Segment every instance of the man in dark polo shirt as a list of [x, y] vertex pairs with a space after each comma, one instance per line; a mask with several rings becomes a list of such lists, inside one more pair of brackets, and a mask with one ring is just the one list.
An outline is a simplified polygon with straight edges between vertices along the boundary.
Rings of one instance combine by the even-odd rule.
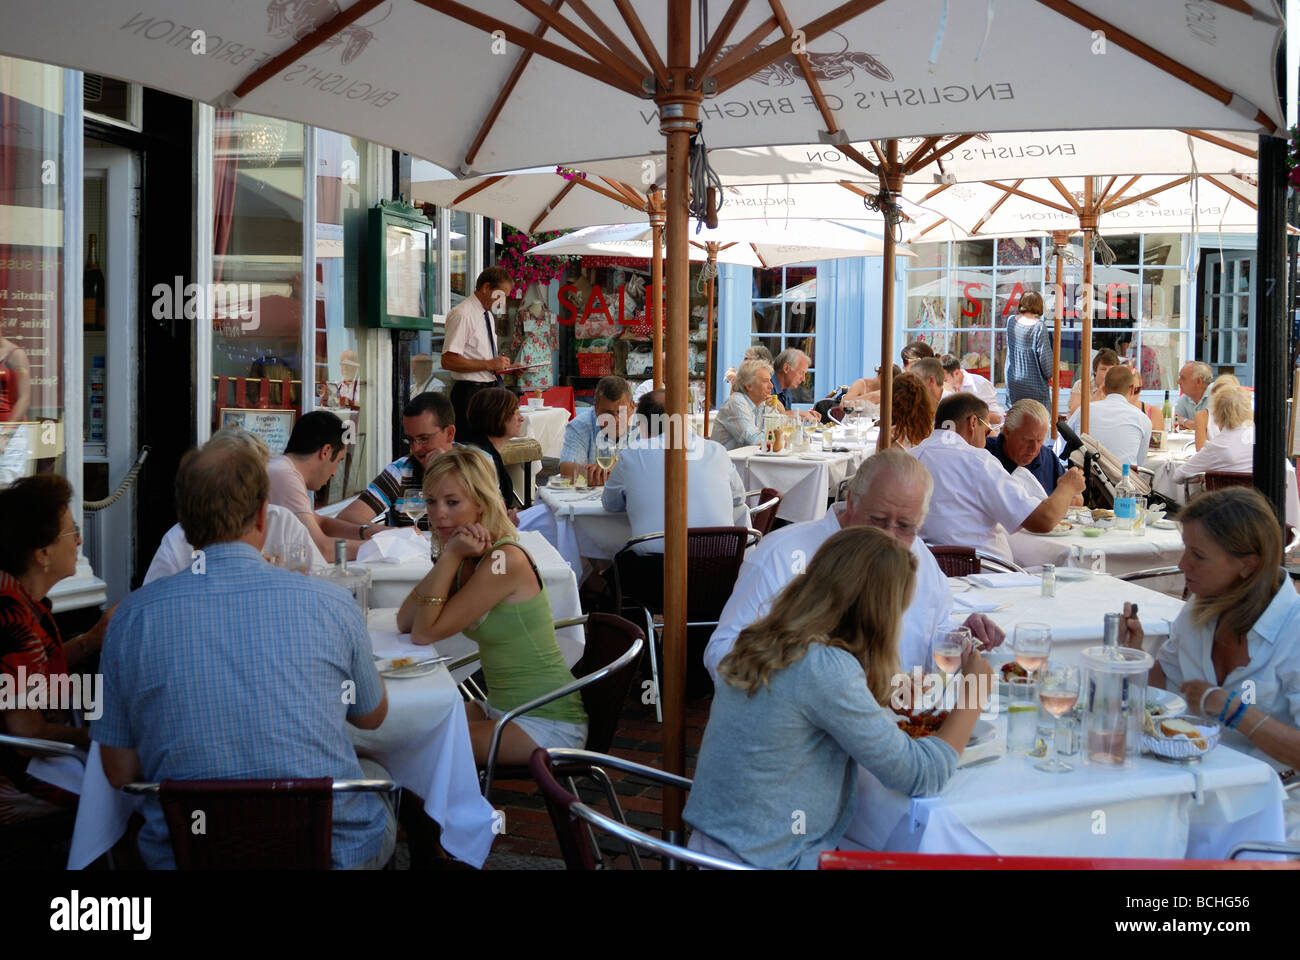
[[1046, 441], [1050, 431], [1050, 421], [1047, 409], [1038, 401], [1026, 398], [1018, 401], [1008, 410], [1002, 432], [999, 436], [986, 439], [985, 446], [1009, 473], [1013, 474], [1017, 467], [1023, 466], [1042, 486], [1048, 496], [1054, 491], [1059, 478], [1067, 468], [1055, 455]]

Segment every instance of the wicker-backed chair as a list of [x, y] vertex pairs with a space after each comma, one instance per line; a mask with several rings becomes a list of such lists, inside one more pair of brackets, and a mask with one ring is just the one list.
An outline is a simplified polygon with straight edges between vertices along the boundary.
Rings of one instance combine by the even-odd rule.
[[759, 491], [746, 493], [747, 498], [752, 495], [757, 496], [759, 502], [750, 510], [750, 521], [753, 529], [757, 530], [762, 536], [766, 536], [770, 531], [784, 496], [774, 488], [764, 487]]
[[[159, 783], [129, 783], [122, 788], [128, 794], [158, 796], [168, 825], [177, 869], [331, 869], [333, 798], [337, 792], [393, 792], [397, 787], [392, 781], [368, 779], [336, 780], [327, 777], [305, 779], [202, 780], [166, 780]], [[197, 812], [202, 812], [204, 831], [196, 832], [193, 828]]]
[[1254, 487], [1253, 473], [1218, 471], [1207, 471], [1204, 475], [1205, 491], [1210, 492], [1231, 487], [1245, 487], [1250, 488]]
[[[66, 855], [75, 824], [76, 805], [47, 815], [0, 825], [0, 869], [63, 869], [66, 865]], [[88, 751], [69, 743], [5, 734], [0, 734], [0, 747], [9, 747], [28, 755], [42, 757], [72, 757], [85, 763]]]
[[981, 562], [974, 548], [963, 546], [927, 546], [935, 558], [942, 572], [948, 577], [959, 577], [981, 573]]

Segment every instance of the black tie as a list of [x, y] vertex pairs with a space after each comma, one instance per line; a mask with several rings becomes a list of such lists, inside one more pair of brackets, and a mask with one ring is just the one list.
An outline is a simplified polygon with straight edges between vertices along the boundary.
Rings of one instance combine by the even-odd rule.
[[[484, 313], [486, 326], [489, 339], [490, 353], [490, 358], [494, 359], [497, 355], [497, 350], [495, 341], [493, 317], [490, 311], [485, 310]], [[499, 374], [493, 373], [494, 383], [498, 386], [503, 385], [503, 379]]]

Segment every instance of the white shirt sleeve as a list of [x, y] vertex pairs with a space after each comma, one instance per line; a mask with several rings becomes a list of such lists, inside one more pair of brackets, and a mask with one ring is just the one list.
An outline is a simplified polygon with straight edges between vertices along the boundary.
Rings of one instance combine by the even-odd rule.
[[445, 319], [443, 351], [469, 357], [467, 349], [472, 331], [463, 311], [457, 307], [448, 312]]
[[193, 552], [179, 523], [172, 526], [163, 537], [141, 585], [147, 585], [159, 579], [175, 574], [188, 567], [192, 561]]
[[1042, 502], [1029, 494], [1025, 488], [1011, 478], [992, 455], [988, 455], [980, 460], [978, 473], [972, 478], [982, 507], [988, 517], [998, 522], [1009, 532], [1015, 532], [1022, 526], [1024, 521]]

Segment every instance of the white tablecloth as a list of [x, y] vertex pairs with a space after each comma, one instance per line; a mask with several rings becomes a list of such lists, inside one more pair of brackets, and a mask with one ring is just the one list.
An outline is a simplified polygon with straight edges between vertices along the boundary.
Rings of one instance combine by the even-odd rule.
[[[520, 530], [519, 542], [531, 555], [536, 563], [556, 620], [581, 616], [581, 609], [576, 575], [564, 558], [540, 531]], [[417, 561], [397, 564], [373, 563], [362, 564], [354, 562], [350, 566], [367, 567], [372, 573], [371, 608], [397, 608], [412, 589], [429, 571], [432, 565], [428, 558]], [[569, 627], [558, 632], [557, 638], [567, 665], [572, 666], [581, 656], [585, 641], [581, 627]]]
[[519, 409], [524, 417], [524, 425], [521, 436], [536, 438], [542, 447], [543, 457], [560, 457], [563, 449], [565, 428], [569, 419], [568, 409], [544, 407], [533, 409], [524, 406]]
[[756, 447], [744, 447], [728, 452], [747, 490], [770, 487], [783, 494], [783, 500], [776, 516], [789, 522], [816, 521], [824, 515], [829, 501], [835, 497], [840, 482], [853, 475], [868, 453], [866, 446], [856, 445], [848, 453], [823, 452], [819, 449], [805, 453], [794, 453], [786, 456], [761, 454]]
[[1007, 633], [1009, 643], [1016, 624], [1022, 622], [1041, 622], [1051, 625], [1054, 645], [1053, 659], [1065, 644], [1069, 653], [1063, 659], [1077, 659], [1080, 650], [1102, 641], [1105, 612], [1121, 613], [1125, 602], [1137, 603], [1144, 632], [1151, 641], [1168, 636], [1169, 622], [1175, 619], [1183, 606], [1182, 601], [1134, 583], [1127, 583], [1107, 575], [1091, 575], [1084, 581], [1057, 581], [1056, 598], [1043, 598], [1040, 586], [962, 589], [963, 580], [950, 580], [954, 587], [954, 614], [963, 619], [973, 611], [962, 604], [966, 598], [1005, 605], [1005, 609], [985, 612]]
[[578, 579], [584, 577], [586, 572], [584, 558], [608, 560], [632, 537], [630, 524], [625, 512], [612, 513], [604, 510], [601, 501], [602, 487], [574, 489], [539, 488], [538, 497], [549, 509], [549, 515], [540, 516], [535, 531], [548, 540]]
[[[346, 725], [358, 754], [372, 757], [387, 769], [395, 782], [416, 792], [425, 800], [425, 811], [442, 827], [440, 844], [451, 855], [478, 868], [485, 861], [493, 840], [494, 811], [481, 795], [462, 701], [451, 675], [444, 668], [424, 677], [385, 680], [390, 708], [382, 725], [371, 732]], [[131, 797], [111, 787], [103, 771], [98, 742], [92, 744], [80, 790], [81, 796], [67, 868], [83, 869], [113, 846], [124, 832], [131, 812], [149, 801], [143, 797]], [[371, 630], [394, 630], [393, 610], [372, 613]], [[376, 640], [376, 649], [383, 649], [389, 633], [381, 633]], [[428, 655], [432, 647], [412, 647], [410, 653]], [[458, 637], [445, 642], [449, 654]], [[471, 642], [459, 637], [461, 649]]]
[[846, 833], [844, 847], [908, 852], [1091, 857], [1225, 859], [1232, 846], [1245, 840], [1283, 841], [1283, 794], [1278, 776], [1269, 765], [1221, 745], [1194, 767], [1182, 767], [1143, 756], [1132, 769], [1119, 770], [1088, 765], [1078, 756], [1070, 758], [1074, 771], [1062, 774], [1047, 774], [1032, 768], [1035, 761], [1021, 753], [1010, 753], [999, 760], [976, 767], [958, 769], [938, 797], [912, 798], [886, 788], [871, 774], [860, 768], [856, 814]]
[[1064, 537], [1035, 535], [1021, 529], [1010, 537], [1012, 556], [1017, 563], [1027, 568], [1050, 562], [1060, 568], [1068, 566], [1072, 560], [1075, 566], [1119, 576], [1141, 570], [1176, 565], [1184, 552], [1180, 529], [1158, 529], [1148, 527], [1144, 536], [1139, 536], [1113, 528], [1107, 529], [1098, 537], [1087, 537], [1077, 530]]

